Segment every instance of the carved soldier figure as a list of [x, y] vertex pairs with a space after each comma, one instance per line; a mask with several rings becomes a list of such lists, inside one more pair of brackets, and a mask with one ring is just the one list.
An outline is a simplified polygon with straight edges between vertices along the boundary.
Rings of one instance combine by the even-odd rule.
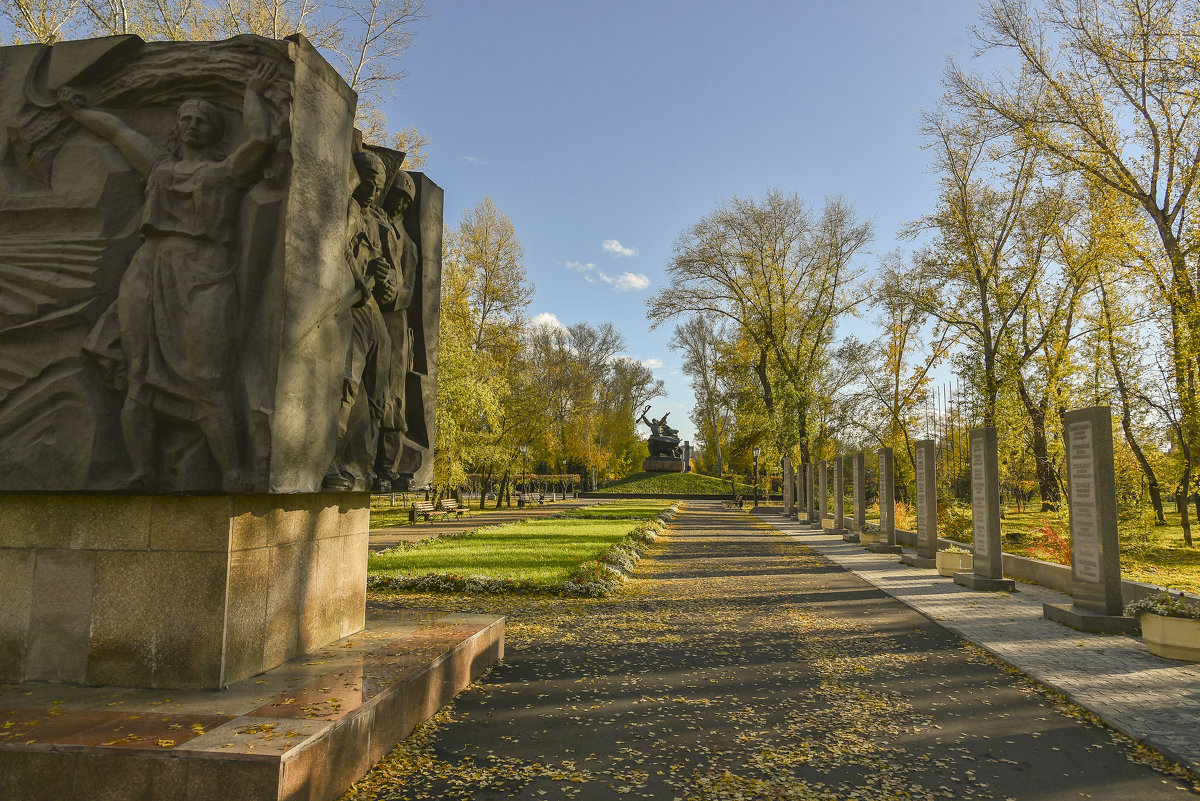
[[405, 230], [403, 218], [415, 199], [416, 190], [414, 182], [407, 172], [396, 167], [383, 198], [380, 220], [381, 241], [384, 253], [398, 272], [398, 290], [392, 303], [380, 304], [391, 343], [391, 363], [388, 395], [384, 410], [375, 465], [375, 489], [382, 492], [387, 484], [394, 489], [405, 479], [395, 470], [403, 449], [404, 434], [408, 429], [406, 418], [407, 375], [411, 369], [413, 360], [413, 333], [409, 327], [407, 310], [413, 301], [418, 262], [417, 246]]
[[[335, 455], [323, 482], [323, 488], [329, 490], [352, 490], [358, 482], [370, 480], [358, 468], [374, 463], [381, 425], [390, 393], [389, 382], [392, 362], [391, 342], [380, 308], [395, 303], [397, 296], [397, 271], [383, 248], [381, 226], [382, 214], [376, 205], [382, 193], [386, 176], [383, 162], [369, 151], [354, 154], [354, 161], [360, 180], [349, 205], [347, 232], [346, 260], [354, 279], [357, 298], [350, 310], [352, 321], [351, 343], [346, 358], [342, 398]], [[355, 404], [360, 400], [366, 404], [365, 414], [352, 421]]]
[[121, 418], [124, 441], [135, 471], [129, 487], [148, 490], [161, 483], [165, 423], [196, 426], [219, 469], [223, 490], [248, 490], [252, 482], [240, 450], [230, 378], [240, 332], [234, 235], [242, 194], [260, 177], [273, 141], [270, 113], [262, 94], [274, 77], [274, 68], [263, 63], [250, 75], [244, 97], [243, 119], [247, 140], [228, 156], [221, 151], [225, 124], [219, 109], [201, 98], [182, 103], [169, 147], [162, 147], [111, 114], [88, 108], [82, 92], [64, 87], [58, 94], [59, 104], [74, 121], [114, 144], [147, 182], [141, 230], [143, 241], [122, 277], [116, 304], [102, 317], [89, 340], [96, 343], [118, 330], [120, 347], [110, 349], [122, 363], [112, 365], [116, 386], [126, 394]]

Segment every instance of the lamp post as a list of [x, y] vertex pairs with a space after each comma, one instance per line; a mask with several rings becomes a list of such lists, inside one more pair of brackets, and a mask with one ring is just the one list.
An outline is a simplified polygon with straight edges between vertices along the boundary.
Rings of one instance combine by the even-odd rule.
[[519, 447], [522, 454], [522, 493], [527, 492], [526, 459], [529, 448], [528, 444], [523, 444]]
[[566, 498], [566, 481], [565, 477], [566, 465], [566, 461], [565, 459], [561, 461], [562, 468], [560, 473], [561, 479], [560, 479], [563, 487], [563, 491], [564, 501]]
[[761, 451], [761, 447], [754, 447], [752, 452], [753, 454], [754, 478], [754, 507], [759, 506], [759, 459]]

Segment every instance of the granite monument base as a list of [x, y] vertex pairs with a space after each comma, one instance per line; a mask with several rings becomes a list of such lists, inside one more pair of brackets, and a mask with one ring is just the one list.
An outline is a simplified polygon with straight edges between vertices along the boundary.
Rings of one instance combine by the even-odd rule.
[[885, 543], [873, 543], [865, 546], [870, 552], [878, 554], [903, 554], [903, 547], [899, 545], [889, 545]]
[[1107, 615], [1073, 604], [1057, 604], [1043, 603], [1043, 614], [1045, 618], [1080, 631], [1103, 634], [1125, 634], [1136, 635], [1141, 631], [1137, 618], [1120, 615]]
[[914, 554], [902, 554], [900, 561], [901, 563], [913, 567], [931, 569], [936, 569], [936, 558], [930, 557], [921, 557]]
[[643, 471], [648, 472], [674, 472], [679, 473], [688, 471], [688, 466], [684, 459], [648, 458], [643, 461], [642, 466]]
[[118, 799], [129, 801], [334, 801], [382, 756], [504, 655], [504, 617], [424, 610], [388, 610], [368, 621], [365, 630], [219, 692], [73, 687], [40, 683], [0, 685], [0, 707], [9, 726], [0, 732], [0, 798], [39, 801]]
[[860, 543], [860, 537], [859, 533], [847, 530], [842, 528], [841, 535], [843, 541], [851, 543]]
[[368, 493], [262, 494], [181, 496], [96, 494], [8, 494], [0, 521], [0, 681], [216, 690], [361, 630], [364, 624], [369, 507]]
[[989, 578], [978, 575], [973, 572], [957, 572], [952, 576], [955, 583], [976, 591], [986, 591], [990, 592], [1003, 591], [1012, 592], [1016, 591], [1014, 580], [1005, 578]]

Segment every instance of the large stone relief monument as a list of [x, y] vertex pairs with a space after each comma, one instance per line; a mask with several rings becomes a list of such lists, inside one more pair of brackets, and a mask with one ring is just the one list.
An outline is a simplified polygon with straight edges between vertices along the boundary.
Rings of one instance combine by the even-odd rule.
[[290, 493], [428, 483], [431, 473], [441, 245], [441, 190], [423, 175], [403, 171], [404, 153], [357, 145], [353, 128], [355, 96], [305, 40], [277, 41], [245, 36], [218, 43], [150, 43], [126, 36], [3, 49], [0, 89], [0, 490], [205, 491]]
[[[172, 778], [184, 775], [208, 799], [236, 791], [246, 799], [334, 798], [397, 741], [502, 653], [502, 621], [491, 617], [367, 620], [365, 596], [370, 490], [427, 484], [432, 476], [442, 240], [443, 191], [422, 173], [405, 171], [403, 152], [363, 144], [354, 124], [357, 97], [304, 38], [151, 43], [122, 37], [0, 48], [0, 529], [0, 705], [20, 706], [20, 726], [55, 719], [59, 737], [111, 755], [112, 735], [88, 734], [98, 721], [121, 728], [124, 712], [73, 707], [61, 720], [38, 704], [38, 683], [160, 689], [212, 712], [197, 729], [176, 709], [127, 706], [130, 720], [157, 719], [172, 732], [117, 766], [137, 798], [183, 798]], [[32, 734], [8, 745], [10, 786], [40, 787], [51, 772], [79, 797], [96, 797], [112, 785], [74, 745], [45, 769], [45, 741]], [[294, 703], [306, 681], [357, 697], [318, 726]], [[295, 743], [260, 748], [279, 714], [295, 718]], [[318, 679], [310, 656], [336, 642], [343, 660]], [[438, 647], [414, 656], [403, 638], [417, 631]], [[277, 704], [261, 697], [260, 684], [285, 690]], [[324, 759], [325, 752], [362, 754], [354, 760]]]

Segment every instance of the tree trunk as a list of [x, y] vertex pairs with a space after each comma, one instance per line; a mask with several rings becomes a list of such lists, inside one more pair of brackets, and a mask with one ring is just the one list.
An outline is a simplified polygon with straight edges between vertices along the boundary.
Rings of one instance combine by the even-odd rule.
[[1108, 302], [1107, 290], [1102, 280], [1100, 284], [1102, 306], [1107, 324], [1107, 342], [1110, 362], [1113, 369], [1115, 382], [1121, 403], [1122, 417], [1122, 428], [1126, 439], [1146, 479], [1151, 500], [1155, 512], [1157, 525], [1166, 525], [1161, 495], [1161, 489], [1153, 469], [1135, 438], [1132, 430], [1131, 409], [1128, 390], [1116, 348], [1114, 326]]
[[1192, 468], [1189, 460], [1185, 461], [1185, 465], [1181, 479], [1181, 501], [1178, 505], [1185, 547], [1193, 547], [1191, 532], [1191, 525], [1189, 517], [1188, 499], [1190, 494]]
[[773, 392], [767, 371], [768, 357], [768, 351], [761, 348], [759, 360], [755, 366], [755, 372], [760, 382], [762, 389], [764, 405], [769, 415], [774, 412], [774, 403]]
[[1023, 376], [1018, 376], [1018, 391], [1031, 422], [1032, 430], [1031, 444], [1035, 460], [1037, 478], [1041, 500], [1041, 512], [1057, 511], [1061, 499], [1059, 495], [1059, 486], [1056, 472], [1048, 454], [1048, 439], [1046, 429], [1046, 398], [1042, 399], [1041, 403], [1035, 403], [1027, 388]]

